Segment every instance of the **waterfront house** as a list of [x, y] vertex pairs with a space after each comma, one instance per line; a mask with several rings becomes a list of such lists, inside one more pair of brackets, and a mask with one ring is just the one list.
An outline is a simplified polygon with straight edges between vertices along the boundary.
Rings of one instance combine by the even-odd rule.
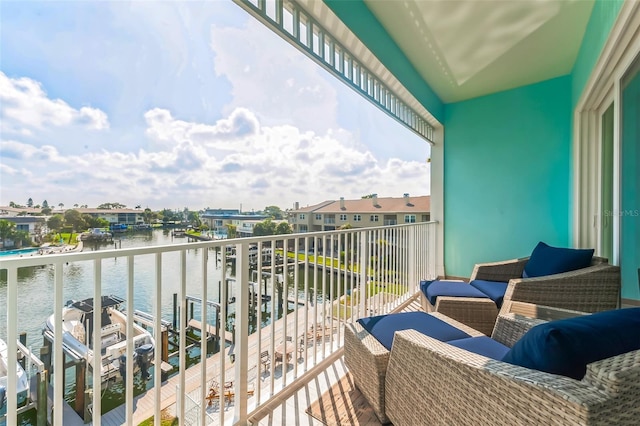
[[[32, 241], [36, 243], [41, 243], [44, 236], [48, 230], [46, 222], [49, 217], [42, 214], [40, 209], [25, 207], [16, 208], [7, 206], [0, 206], [0, 218], [8, 221], [14, 223], [17, 231], [27, 231]], [[16, 245], [10, 239], [6, 239], [0, 242], [0, 248], [12, 248]]]
[[227, 225], [232, 225], [236, 226], [237, 236], [253, 236], [253, 226], [257, 223], [266, 220], [270, 216], [251, 212], [242, 212], [238, 209], [207, 209], [200, 217], [203, 223], [207, 224], [209, 228], [218, 234], [227, 235]]
[[342, 197], [338, 200], [329, 200], [310, 206], [300, 208], [298, 207], [289, 213], [289, 221], [294, 231], [302, 233], [306, 232], [329, 231], [348, 225], [354, 228], [362, 228], [410, 223], [425, 222], [430, 221], [430, 196], [424, 196], [410, 197], [409, 193], [401, 197], [379, 197], [373, 193], [370, 197], [353, 200], [346, 200]]
[[108, 209], [86, 208], [76, 208], [77, 211], [82, 214], [87, 214], [93, 217], [103, 219], [107, 221], [111, 224], [135, 225], [144, 224], [145, 222], [144, 211], [137, 209], [128, 209], [124, 208]]
[[[313, 302], [301, 308], [296, 302], [278, 325], [248, 336], [250, 309], [249, 285], [236, 285], [233, 357], [223, 356], [208, 365], [219, 375], [211, 379], [205, 364], [193, 367], [187, 379], [184, 351], [180, 351], [179, 374], [164, 384], [160, 379], [161, 354], [155, 353], [153, 388], [133, 404], [133, 378], [126, 378], [126, 405], [116, 414], [106, 413], [103, 422], [135, 424], [168, 408], [184, 422], [192, 413], [200, 423], [236, 424], [315, 423], [305, 411], [318, 395], [343, 375], [341, 326], [359, 317], [396, 309], [417, 294], [419, 279], [448, 275], [468, 277], [475, 263], [526, 256], [540, 239], [557, 246], [590, 247], [622, 268], [622, 304], [640, 305], [638, 274], [640, 254], [639, 172], [640, 58], [640, 2], [619, 0], [571, 1], [464, 1], [286, 0], [277, 2], [234, 0], [239, 5], [314, 61], [431, 144], [430, 222], [343, 231], [308, 232], [299, 236], [306, 248], [316, 240], [354, 244], [359, 257], [347, 246], [350, 262], [340, 263], [332, 253], [324, 254], [320, 264], [333, 272], [313, 289], [302, 286], [290, 290]], [[2, 260], [2, 268], [8, 269], [7, 319], [18, 316], [18, 269], [47, 261], [55, 271], [54, 311], [62, 312], [63, 262], [89, 259], [99, 267], [108, 257], [99, 251], [46, 259], [35, 258]], [[157, 272], [163, 255], [192, 248], [235, 246], [237, 282], [249, 284], [249, 244], [275, 243], [275, 236], [177, 245], [156, 249]], [[391, 233], [396, 244], [385, 246], [384, 261], [370, 265], [367, 253], [382, 236]], [[9, 365], [16, 363], [17, 324], [6, 320]], [[163, 281], [158, 273], [155, 278], [155, 328], [159, 330]], [[181, 259], [180, 309], [186, 313], [185, 284], [193, 270]], [[318, 268], [319, 259], [284, 255], [284, 262], [303, 263], [304, 272]], [[62, 406], [64, 377], [54, 375], [54, 406]], [[382, 291], [370, 297], [352, 297], [366, 294], [367, 283], [386, 289], [403, 288], [403, 295]], [[62, 371], [62, 342], [54, 342], [55, 371]], [[15, 378], [8, 377], [7, 405], [15, 406]], [[281, 362], [293, 344], [302, 349], [293, 363]], [[219, 398], [211, 413], [204, 403], [210, 387]], [[134, 262], [129, 263], [128, 291], [134, 292]], [[341, 292], [314, 299], [319, 287]], [[55, 409], [53, 423], [63, 424], [63, 409]], [[148, 251], [125, 250], [123, 256], [148, 255]], [[99, 398], [92, 403], [93, 413], [102, 411]], [[8, 411], [8, 424], [16, 424], [15, 412]], [[206, 285], [201, 285], [201, 298], [208, 298]], [[264, 313], [260, 308], [255, 314], [259, 323]], [[254, 288], [260, 301], [262, 285]], [[92, 283], [100, 290], [99, 278]]]

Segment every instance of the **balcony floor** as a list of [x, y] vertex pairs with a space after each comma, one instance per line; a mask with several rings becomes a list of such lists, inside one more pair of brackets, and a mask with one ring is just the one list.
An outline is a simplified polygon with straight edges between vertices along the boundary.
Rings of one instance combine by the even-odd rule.
[[[344, 362], [344, 358], [341, 353], [338, 358], [305, 383], [300, 385], [299, 389], [288, 397], [272, 403], [271, 408], [264, 416], [250, 418], [251, 423], [263, 426], [288, 425], [305, 425], [313, 426], [325, 424], [306, 413], [308, 407], [322, 397], [321, 396], [347, 375], [348, 370]], [[368, 405], [359, 399], [356, 409], [359, 413], [370, 411], [370, 416], [364, 415], [354, 416], [353, 407], [346, 405], [341, 401], [348, 401], [353, 397], [347, 394], [352, 390], [350, 386], [336, 388], [341, 392], [334, 397], [329, 409], [333, 411], [327, 415], [333, 418], [347, 419], [346, 424], [376, 425], [380, 424]], [[417, 296], [411, 303], [402, 310], [403, 312], [414, 311], [421, 311], [420, 300]], [[353, 383], [351, 378], [348, 383]]]

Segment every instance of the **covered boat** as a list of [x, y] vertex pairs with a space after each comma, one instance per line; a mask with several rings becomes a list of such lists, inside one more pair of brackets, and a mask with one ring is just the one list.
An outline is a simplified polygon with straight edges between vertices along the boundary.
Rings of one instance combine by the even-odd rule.
[[[102, 296], [100, 317], [101, 321], [101, 332], [98, 338], [93, 337], [94, 306], [92, 298], [79, 301], [69, 301], [62, 311], [62, 329], [64, 350], [77, 358], [84, 358], [90, 370], [94, 368], [94, 348], [99, 347], [101, 352], [101, 376], [103, 382], [113, 378], [124, 377], [125, 371], [127, 337], [126, 315], [117, 308], [125, 301], [117, 296]], [[140, 325], [133, 323], [134, 364], [134, 373], [139, 370], [144, 378], [148, 377], [148, 368], [155, 345], [152, 335]], [[57, 338], [57, 332], [54, 325], [54, 315], [51, 315], [46, 322], [44, 332], [48, 332]]]
[[8, 348], [4, 340], [0, 339], [0, 416], [6, 414], [6, 394], [7, 390], [8, 374], [17, 374], [17, 391], [18, 406], [24, 405], [27, 400], [29, 392], [29, 381], [25, 372], [21, 365], [18, 362], [12, 369], [7, 365], [8, 355]]

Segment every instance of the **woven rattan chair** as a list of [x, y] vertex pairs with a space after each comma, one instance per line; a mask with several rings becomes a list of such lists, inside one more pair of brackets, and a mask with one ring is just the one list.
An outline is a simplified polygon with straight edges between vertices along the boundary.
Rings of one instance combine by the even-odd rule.
[[[512, 425], [520, 424], [597, 425], [637, 425], [640, 412], [640, 349], [588, 364], [585, 378], [579, 380], [534, 370], [494, 360], [451, 346], [412, 330], [405, 330], [396, 333], [388, 365], [385, 383], [385, 412], [395, 426], [423, 424], [438, 425]], [[496, 331], [500, 326], [504, 317], [501, 313], [496, 324]]]
[[[356, 385], [373, 409], [376, 415], [383, 424], [389, 421], [385, 413], [385, 379], [390, 352], [374, 337], [357, 322], [345, 325], [344, 344], [344, 353], [345, 363], [353, 377]], [[580, 314], [567, 311], [556, 313], [552, 310], [541, 310], [532, 305], [524, 304], [509, 304], [504, 313], [496, 323], [493, 338], [503, 344], [510, 347], [532, 327], [549, 319], [555, 319]], [[430, 314], [473, 336], [483, 336], [481, 333], [457, 321], [436, 312]], [[415, 391], [408, 387], [403, 390], [403, 394]]]
[[[620, 267], [609, 265], [607, 259], [594, 256], [590, 267], [563, 273], [532, 278], [521, 278], [524, 268], [529, 258], [524, 258], [492, 263], [476, 264], [469, 281], [478, 280], [508, 282], [503, 305], [510, 301], [516, 301], [583, 312], [592, 313], [614, 309], [620, 306], [620, 296], [621, 286]], [[491, 335], [499, 309], [491, 299], [485, 298], [457, 297], [438, 297], [434, 305], [421, 293], [422, 308], [428, 312], [439, 312], [471, 327], [487, 335]]]

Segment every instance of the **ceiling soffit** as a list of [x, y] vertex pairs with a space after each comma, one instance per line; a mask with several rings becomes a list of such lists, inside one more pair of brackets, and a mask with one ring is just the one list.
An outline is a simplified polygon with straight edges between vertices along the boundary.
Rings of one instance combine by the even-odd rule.
[[571, 73], [593, 5], [592, 0], [504, 1], [436, 1], [412, 0], [394, 1], [364, 0], [367, 6], [405, 54], [411, 63], [444, 102], [454, 102], [529, 84]]

